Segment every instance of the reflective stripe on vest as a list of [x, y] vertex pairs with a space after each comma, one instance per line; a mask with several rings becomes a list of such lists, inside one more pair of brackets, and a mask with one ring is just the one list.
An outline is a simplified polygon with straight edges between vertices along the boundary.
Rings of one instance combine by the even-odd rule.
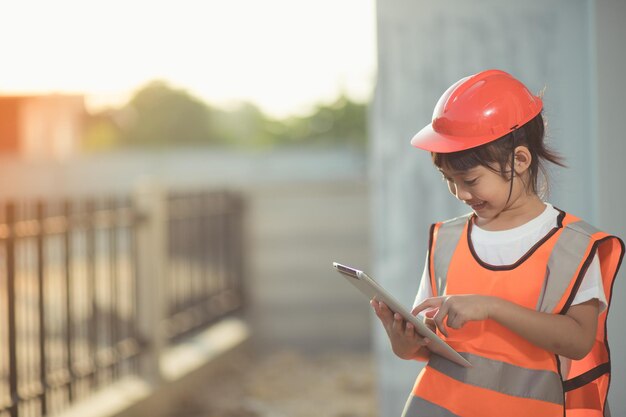
[[[420, 373], [413, 391], [405, 407], [403, 417], [423, 417], [442, 416], [449, 417], [453, 416], [464, 417], [527, 417], [531, 416], [552, 417], [563, 417], [564, 408], [561, 392], [561, 399], [560, 404], [533, 398], [533, 394], [543, 395], [537, 391], [529, 391], [528, 395], [514, 396], [467, 383], [453, 378], [435, 369], [429, 365]], [[555, 386], [548, 389], [552, 392], [559, 390], [560, 380], [557, 373]], [[532, 388], [535, 382], [532, 378], [523, 384]], [[521, 372], [529, 377], [526, 369]], [[439, 357], [432, 355], [431, 360]], [[451, 363], [451, 366], [461, 367]], [[480, 379], [480, 374], [475, 376]]]
[[444, 408], [438, 405], [418, 397], [411, 396], [405, 406], [402, 416], [421, 417], [460, 417], [459, 415], [455, 414]]
[[448, 269], [453, 254], [467, 222], [470, 216], [466, 215], [451, 220], [444, 223], [436, 230], [433, 245], [429, 250], [433, 250], [433, 264], [434, 266], [430, 272], [431, 282], [435, 282], [432, 288], [434, 296], [439, 296], [445, 292]]
[[558, 373], [550, 371], [529, 369], [467, 353], [460, 354], [474, 366], [470, 368], [462, 367], [434, 354], [427, 365], [451, 378], [479, 387], [484, 388], [504, 394], [524, 398], [528, 398], [563, 405], [563, 393], [561, 387], [561, 379]]
[[[473, 368], [467, 368], [459, 366], [437, 355], [432, 355], [427, 366], [437, 371], [449, 378], [482, 389], [486, 389], [503, 395], [516, 397], [522, 400], [534, 400], [537, 404], [541, 402], [550, 403], [546, 408], [561, 416], [564, 403], [561, 378], [556, 372], [541, 370], [527, 369], [506, 363], [467, 353], [460, 354], [473, 364]], [[457, 414], [445, 408], [418, 396], [412, 395], [407, 402], [402, 417], [442, 416], [449, 417], [473, 414]], [[500, 410], [497, 415], [513, 415]]]
[[[578, 221], [565, 226], [553, 250], [549, 260], [542, 293], [538, 301], [536, 311], [549, 313], [554, 311], [562, 298], [569, 285], [572, 278], [578, 271], [582, 257], [584, 256], [592, 240], [591, 235], [599, 231], [583, 221]], [[591, 261], [592, 257], [587, 258]]]

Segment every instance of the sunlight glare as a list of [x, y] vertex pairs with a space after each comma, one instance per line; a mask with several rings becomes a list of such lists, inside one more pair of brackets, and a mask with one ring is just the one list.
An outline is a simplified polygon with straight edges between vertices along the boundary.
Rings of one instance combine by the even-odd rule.
[[127, 1], [62, 0], [51, 2], [0, 0], [0, 48], [3, 58], [0, 67], [0, 93], [84, 92], [93, 107], [121, 104], [135, 90], [151, 80], [163, 79], [178, 87], [184, 88], [210, 103], [231, 103], [238, 100], [252, 101], [274, 115], [300, 112], [315, 102], [333, 100], [341, 90], [358, 99], [369, 99], [375, 78], [375, 13], [373, 0], [328, 0], [306, 1], [269, 0], [262, 2], [246, 0], [180, 2], [139, 0]]

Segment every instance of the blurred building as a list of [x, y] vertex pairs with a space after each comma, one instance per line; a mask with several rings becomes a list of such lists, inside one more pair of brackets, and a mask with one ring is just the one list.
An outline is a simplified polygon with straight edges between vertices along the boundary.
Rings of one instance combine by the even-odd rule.
[[55, 159], [64, 158], [74, 154], [79, 150], [84, 130], [86, 112], [83, 95], [55, 95], [9, 96], [0, 96], [0, 153], [20, 156], [28, 158], [38, 158]]

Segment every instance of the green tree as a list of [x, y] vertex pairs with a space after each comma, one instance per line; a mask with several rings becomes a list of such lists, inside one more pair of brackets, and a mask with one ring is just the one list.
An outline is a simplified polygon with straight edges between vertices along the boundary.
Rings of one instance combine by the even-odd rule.
[[280, 134], [279, 142], [285, 143], [327, 146], [332, 145], [343, 144], [358, 147], [364, 147], [367, 139], [367, 104], [351, 100], [343, 93], [339, 98], [329, 105], [318, 105], [309, 115], [289, 118], [285, 122], [286, 127]]
[[89, 116], [86, 118], [86, 125], [84, 141], [84, 149], [88, 151], [104, 151], [114, 149], [120, 146], [121, 134], [121, 130], [115, 120], [115, 110], [105, 110]]
[[163, 81], [153, 81], [138, 90], [128, 103], [120, 109], [107, 110], [92, 116], [88, 122], [88, 132], [84, 142], [87, 150], [104, 150], [122, 146], [145, 147], [168, 147], [198, 145], [244, 148], [268, 148], [282, 146], [319, 146], [324, 147], [340, 145], [361, 148], [365, 147], [367, 135], [367, 104], [353, 101], [343, 93], [331, 104], [317, 104], [308, 115], [276, 119], [268, 117], [255, 104], [243, 103], [236, 107], [227, 110], [209, 106], [184, 90], [173, 88]]
[[138, 91], [122, 111], [126, 114], [125, 121], [121, 127], [121, 143], [133, 146], [164, 146], [191, 145], [215, 143], [219, 140], [210, 122], [210, 114], [211, 110], [205, 103], [183, 90], [173, 88], [163, 81], [153, 81]]
[[275, 132], [282, 132], [284, 128], [281, 122], [272, 120], [265, 115], [258, 107], [253, 104], [244, 102], [235, 108], [228, 111], [222, 110], [213, 112], [211, 119], [214, 128], [224, 145], [240, 148], [267, 148], [275, 145], [277, 137]]

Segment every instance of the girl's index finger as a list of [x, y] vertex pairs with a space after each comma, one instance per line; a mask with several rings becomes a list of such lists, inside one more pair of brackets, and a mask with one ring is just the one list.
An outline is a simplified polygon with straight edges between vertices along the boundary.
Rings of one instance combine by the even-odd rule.
[[415, 316], [421, 312], [428, 309], [435, 309], [439, 307], [443, 302], [443, 297], [431, 297], [426, 299], [412, 309], [411, 313]]
[[448, 337], [448, 334], [443, 323], [444, 323], [444, 320], [448, 314], [448, 308], [449, 310], [448, 303], [441, 308], [440, 307], [435, 315], [434, 314], [433, 320], [436, 326], [439, 330], [444, 336]]

